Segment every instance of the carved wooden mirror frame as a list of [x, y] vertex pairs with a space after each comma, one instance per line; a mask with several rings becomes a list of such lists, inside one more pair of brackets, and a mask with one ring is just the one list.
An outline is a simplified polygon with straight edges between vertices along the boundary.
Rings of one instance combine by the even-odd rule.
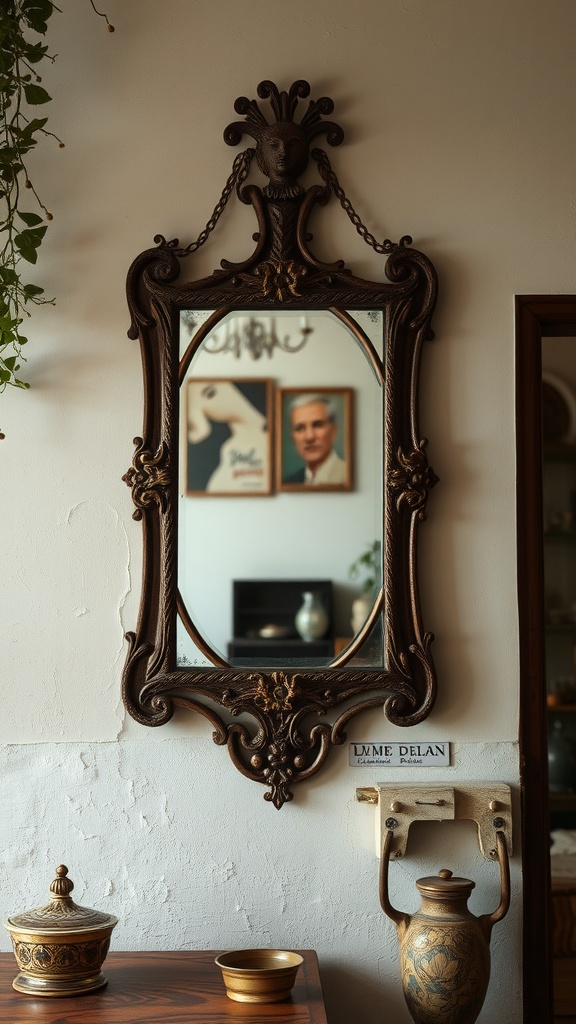
[[[273, 116], [269, 122], [254, 99], [238, 98], [234, 109], [245, 118], [226, 127], [224, 140], [236, 146], [244, 133], [255, 139], [256, 146], [238, 155], [215, 213], [198, 239], [186, 248], [157, 235], [156, 246], [138, 255], [128, 273], [127, 292], [132, 321], [128, 336], [140, 339], [145, 393], [143, 436], [136, 439], [132, 468], [124, 475], [143, 526], [144, 562], [142, 594], [137, 630], [127, 634], [129, 649], [123, 677], [123, 700], [132, 717], [151, 727], [169, 722], [177, 706], [200, 712], [214, 725], [214, 742], [227, 746], [234, 764], [244, 775], [269, 787], [264, 796], [278, 808], [292, 797], [292, 785], [311, 777], [324, 762], [332, 745], [344, 743], [346, 722], [363, 709], [382, 705], [388, 721], [406, 727], [426, 719], [435, 701], [436, 679], [430, 648], [433, 637], [422, 627], [417, 582], [417, 535], [436, 476], [429, 466], [417, 416], [418, 381], [422, 343], [433, 336], [430, 324], [436, 297], [436, 274], [429, 260], [404, 237], [397, 243], [375, 241], [350, 205], [322, 149], [309, 150], [312, 139], [324, 132], [330, 145], [340, 145], [344, 135], [338, 124], [321, 119], [334, 109], [330, 98], [310, 101], [301, 119], [295, 120], [298, 104], [310, 94], [309, 84], [299, 80], [285, 93], [268, 81], [257, 86], [260, 100], [269, 100]], [[381, 357], [366, 337], [357, 337], [382, 391], [383, 459], [382, 586], [368, 619], [350, 646], [327, 665], [237, 668], [215, 653], [191, 620], [178, 589], [179, 384], [206, 331], [199, 330], [184, 360], [180, 361], [178, 331], [181, 310], [217, 310], [217, 318], [230, 311], [328, 310], [355, 331], [351, 310], [380, 310], [384, 333]], [[315, 258], [309, 246], [308, 220], [315, 207], [326, 205], [333, 192], [366, 242], [386, 257], [384, 282], [359, 279], [340, 261], [327, 264]], [[254, 207], [258, 226], [253, 253], [242, 263], [224, 261], [210, 277], [180, 284], [181, 263], [205, 242], [235, 189], [239, 200]], [[212, 665], [195, 668], [177, 664], [176, 625], [178, 614]], [[382, 664], [358, 665], [358, 651], [376, 629], [383, 642]], [[304, 189], [299, 180], [311, 157], [316, 161], [323, 182]], [[245, 183], [253, 156], [270, 183], [263, 188]]]

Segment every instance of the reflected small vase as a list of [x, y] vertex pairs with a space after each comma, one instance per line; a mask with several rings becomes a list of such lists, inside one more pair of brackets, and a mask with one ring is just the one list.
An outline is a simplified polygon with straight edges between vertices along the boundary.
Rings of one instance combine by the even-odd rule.
[[369, 615], [373, 606], [373, 601], [370, 595], [363, 595], [354, 599], [352, 603], [352, 616], [351, 623], [352, 631], [354, 636], [361, 630]]
[[323, 638], [327, 631], [329, 622], [327, 613], [317, 592], [307, 591], [302, 594], [303, 602], [295, 617], [295, 626], [302, 640], [309, 642]]

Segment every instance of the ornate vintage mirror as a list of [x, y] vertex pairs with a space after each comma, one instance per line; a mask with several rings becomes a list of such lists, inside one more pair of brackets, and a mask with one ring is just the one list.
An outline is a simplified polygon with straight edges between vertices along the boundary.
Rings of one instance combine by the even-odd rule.
[[[381, 704], [389, 721], [406, 727], [425, 719], [435, 702], [436, 682], [430, 651], [431, 635], [422, 630], [417, 584], [417, 532], [435, 476], [429, 467], [416, 413], [421, 344], [432, 335], [430, 323], [436, 296], [436, 276], [430, 261], [403, 239], [377, 243], [354, 213], [322, 149], [309, 150], [311, 140], [323, 132], [332, 146], [343, 142], [342, 128], [321, 118], [334, 110], [331, 99], [312, 100], [297, 121], [298, 103], [310, 94], [308, 83], [299, 80], [285, 93], [269, 81], [258, 85], [258, 96], [272, 108], [266, 115], [255, 100], [237, 99], [234, 110], [246, 118], [226, 127], [224, 141], [235, 146], [246, 133], [257, 143], [237, 156], [222, 196], [203, 234], [186, 249], [157, 235], [156, 247], [139, 254], [129, 271], [127, 289], [132, 321], [129, 337], [140, 339], [145, 391], [143, 437], [137, 438], [132, 468], [125, 474], [144, 533], [144, 577], [138, 626], [132, 634], [123, 682], [124, 703], [133, 717], [144, 725], [163, 725], [180, 705], [200, 712], [214, 724], [214, 742], [226, 746], [241, 773], [270, 787], [264, 796], [278, 807], [292, 798], [291, 786], [311, 776], [323, 764], [331, 745], [344, 742], [346, 721], [361, 710]], [[327, 265], [312, 255], [308, 222], [316, 206], [326, 205], [333, 192], [367, 244], [386, 257], [384, 283], [356, 278], [341, 260]], [[258, 229], [247, 260], [236, 265], [224, 260], [212, 276], [182, 284], [183, 262], [206, 241], [233, 192], [256, 213]], [[348, 566], [362, 550], [375, 575], [368, 608], [350, 627]], [[312, 155], [323, 181], [305, 190], [299, 181]], [[268, 185], [245, 184], [254, 155]]]

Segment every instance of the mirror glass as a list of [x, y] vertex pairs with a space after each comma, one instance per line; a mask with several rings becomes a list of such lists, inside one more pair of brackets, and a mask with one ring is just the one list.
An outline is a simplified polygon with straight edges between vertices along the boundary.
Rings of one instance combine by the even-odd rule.
[[[350, 580], [349, 569], [369, 547], [382, 542], [383, 474], [383, 355], [384, 317], [382, 311], [293, 310], [266, 308], [240, 311], [183, 309], [180, 314], [180, 423], [178, 537], [178, 586], [182, 601], [177, 622], [177, 665], [327, 665], [351, 640], [359, 624], [351, 625], [352, 601], [359, 596], [365, 576]], [[327, 586], [312, 587], [329, 617], [323, 644], [301, 642], [291, 609], [288, 619], [281, 594], [247, 585], [251, 582], [309, 581]], [[383, 647], [381, 620], [350, 664], [383, 666]], [[372, 603], [381, 587], [381, 556], [368, 593]], [[263, 643], [275, 630], [283, 648]], [[234, 643], [240, 632], [249, 645]]]

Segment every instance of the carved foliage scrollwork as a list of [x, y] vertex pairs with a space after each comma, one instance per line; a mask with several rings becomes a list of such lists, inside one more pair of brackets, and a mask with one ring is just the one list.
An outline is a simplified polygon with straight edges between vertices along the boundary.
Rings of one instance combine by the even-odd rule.
[[136, 520], [141, 520], [143, 510], [156, 506], [163, 513], [167, 506], [169, 488], [171, 483], [170, 462], [170, 454], [165, 444], [161, 443], [157, 451], [153, 453], [146, 446], [142, 438], [134, 438], [136, 449], [131, 468], [121, 477], [132, 490], [133, 503], [137, 506], [132, 516]]
[[420, 441], [419, 447], [405, 453], [400, 447], [396, 453], [396, 465], [390, 468], [388, 476], [391, 491], [396, 497], [396, 503], [398, 508], [405, 502], [411, 510], [418, 513], [420, 519], [425, 518], [425, 510], [430, 490], [437, 484], [438, 478], [433, 469], [429, 466], [425, 450], [428, 441], [424, 439]]
[[225, 692], [222, 702], [233, 714], [248, 707], [260, 726], [255, 738], [250, 738], [246, 729], [230, 726], [228, 733], [228, 745], [235, 764], [247, 776], [268, 786], [269, 790], [264, 799], [271, 801], [277, 809], [293, 798], [292, 786], [321, 765], [328, 751], [330, 727], [326, 723], [309, 730], [300, 730], [298, 723], [305, 713], [314, 710], [313, 704], [302, 689], [297, 675], [286, 672], [272, 672], [269, 677], [259, 673], [251, 674], [247, 687], [240, 697]]
[[299, 265], [294, 261], [290, 260], [283, 263], [277, 260], [268, 260], [257, 268], [256, 273], [262, 277], [262, 299], [270, 299], [282, 302], [290, 296], [300, 297], [301, 293], [298, 289], [300, 279], [306, 275], [307, 268]]

